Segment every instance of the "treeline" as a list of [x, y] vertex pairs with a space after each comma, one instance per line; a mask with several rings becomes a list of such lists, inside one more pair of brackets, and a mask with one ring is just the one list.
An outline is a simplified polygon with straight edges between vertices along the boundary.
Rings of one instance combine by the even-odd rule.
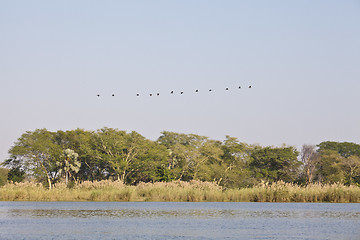
[[15, 182], [20, 182], [27, 178], [36, 180], [51, 188], [53, 184], [60, 182], [71, 184], [87, 181], [116, 180], [129, 185], [135, 185], [141, 182], [169, 182], [175, 180], [187, 181], [196, 180], [213, 182], [227, 188], [251, 187], [261, 182], [276, 182], [280, 181], [305, 185], [312, 183], [342, 183], [347, 185], [360, 184], [360, 145], [353, 143], [323, 142], [316, 146], [310, 145], [304, 145], [300, 152], [292, 146], [274, 147], [265, 147], [243, 143], [236, 138], [227, 136], [224, 141], [213, 140], [206, 137], [193, 134], [186, 134], [164, 131], [156, 141], [149, 140], [136, 132], [127, 132], [111, 128], [104, 128], [94, 131], [89, 131], [81, 129], [53, 132], [43, 129], [25, 132], [14, 144], [9, 151], [10, 157], [3, 164], [8, 170], [8, 180]]

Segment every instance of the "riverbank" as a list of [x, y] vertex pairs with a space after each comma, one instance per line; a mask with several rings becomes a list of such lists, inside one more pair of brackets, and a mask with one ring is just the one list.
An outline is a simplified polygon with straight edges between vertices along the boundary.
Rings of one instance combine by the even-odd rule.
[[271, 184], [263, 184], [251, 188], [231, 189], [225, 189], [213, 183], [196, 181], [186, 182], [181, 181], [149, 183], [141, 183], [136, 186], [131, 186], [125, 185], [119, 182], [109, 181], [101, 181], [97, 182], [86, 182], [76, 185], [72, 188], [68, 188], [63, 184], [56, 184], [54, 188], [50, 190], [46, 189], [40, 184], [28, 182], [22, 183], [8, 184], [0, 188], [0, 201], [161, 201], [184, 202], [287, 202], [323, 202], [346, 203], [360, 203], [360, 187], [354, 186], [346, 186], [339, 184], [326, 185], [312, 184], [305, 187], [282, 182]]

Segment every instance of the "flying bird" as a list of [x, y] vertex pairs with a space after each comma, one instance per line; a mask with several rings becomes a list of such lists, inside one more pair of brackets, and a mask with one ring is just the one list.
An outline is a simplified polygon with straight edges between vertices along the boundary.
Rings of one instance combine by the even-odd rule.
[[97, 93], [97, 97], [100, 97], [99, 93], [98, 95]]
[[[160, 93], [158, 92], [156, 93], [149, 93], [150, 98], [151, 97], [156, 94], [156, 96], [160, 96]], [[225, 91], [229, 91], [230, 89], [229, 87], [225, 87]], [[171, 89], [170, 94], [174, 94], [175, 92], [176, 91], [172, 90]], [[195, 89], [195, 93], [199, 93], [199, 89]], [[214, 90], [212, 89], [208, 89], [209, 92], [213, 92]], [[184, 93], [184, 91], [180, 91], [180, 94], [183, 95]], [[140, 93], [136, 93], [136, 96], [139, 97], [140, 95]], [[248, 88], [250, 89], [253, 87], [250, 85], [248, 85]], [[112, 93], [111, 96], [115, 97], [115, 93]], [[238, 85], [238, 89], [240, 89], [243, 87], [239, 86]], [[95, 95], [98, 97], [100, 97], [100, 94]]]

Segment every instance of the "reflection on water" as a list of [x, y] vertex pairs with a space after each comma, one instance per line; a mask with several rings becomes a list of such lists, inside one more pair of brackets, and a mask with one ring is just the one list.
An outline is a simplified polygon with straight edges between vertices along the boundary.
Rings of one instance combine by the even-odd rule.
[[9, 217], [46, 218], [90, 218], [94, 217], [103, 218], [174, 218], [178, 217], [185, 218], [262, 218], [328, 218], [341, 219], [360, 218], [360, 212], [358, 211], [351, 212], [345, 211], [313, 211], [305, 210], [301, 211], [291, 210], [286, 211], [268, 210], [258, 211], [240, 210], [200, 209], [190, 209], [158, 210], [136, 209], [123, 209], [119, 210], [115, 209], [109, 210], [68, 210], [46, 209], [9, 209], [6, 214]]
[[10, 240], [21, 239], [155, 239], [360, 239], [360, 204], [326, 204], [304, 203], [142, 203], [72, 202], [0, 202], [0, 239]]

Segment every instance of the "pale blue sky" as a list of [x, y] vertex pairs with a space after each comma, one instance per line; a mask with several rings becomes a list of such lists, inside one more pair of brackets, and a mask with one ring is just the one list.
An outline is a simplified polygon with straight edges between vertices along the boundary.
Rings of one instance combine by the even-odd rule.
[[[248, 144], [275, 145], [287, 144], [299, 147], [303, 144], [316, 144], [327, 140], [360, 142], [360, 11], [360, 1], [305, 0], [301, 1], [231, 1], [191, 0], [173, 1], [13, 1], [0, 0], [0, 111], [0, 160], [7, 158], [7, 151], [21, 134], [28, 130], [46, 128], [52, 131], [80, 128], [94, 130], [106, 126], [128, 131], [135, 131], [155, 141], [163, 130], [203, 135], [221, 141], [229, 134]], [[160, 97], [135, 97], [137, 93], [161, 92]], [[183, 96], [167, 94], [172, 90], [185, 92]], [[234, 89], [238, 86], [252, 85], [253, 89]], [[195, 88], [202, 91], [198, 94], [194, 93]], [[210, 88], [215, 90], [210, 93], [206, 91]], [[229, 93], [223, 90], [229, 86]], [[97, 98], [98, 92], [103, 97]]]

